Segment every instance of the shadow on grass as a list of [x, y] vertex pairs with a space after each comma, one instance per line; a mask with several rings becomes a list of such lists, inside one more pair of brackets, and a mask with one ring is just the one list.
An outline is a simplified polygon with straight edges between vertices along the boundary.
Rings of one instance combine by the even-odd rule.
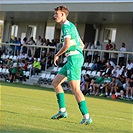
[[[41, 90], [54, 92], [54, 89], [53, 88], [49, 88], [43, 87], [36, 85], [30, 85], [18, 83], [11, 83], [3, 82], [2, 80], [1, 85], [14, 87], [20, 89], [18, 88], [29, 89]], [[102, 97], [91, 95], [87, 96], [84, 97], [93, 98], [105, 100], [112, 101], [112, 99], [111, 98], [107, 98], [103, 96]], [[118, 99], [113, 100], [116, 102], [123, 102], [128, 104], [132, 104], [133, 102], [133, 101], [129, 100], [123, 100], [116, 98]], [[74, 94], [70, 91], [65, 91], [65, 93], [73, 95]], [[2, 90], [2, 87], [1, 88]]]

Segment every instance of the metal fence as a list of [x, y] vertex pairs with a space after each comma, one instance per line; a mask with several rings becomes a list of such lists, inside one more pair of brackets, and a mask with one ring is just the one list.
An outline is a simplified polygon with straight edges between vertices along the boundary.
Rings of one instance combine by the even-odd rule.
[[[109, 53], [109, 58], [111, 55], [111, 53], [120, 54], [118, 53], [123, 53], [125, 56], [125, 60], [126, 58], [125, 62], [127, 63], [129, 59], [133, 60], [133, 52], [129, 52], [113, 51], [106, 50], [90, 49], [84, 49], [83, 54], [84, 52], [84, 57], [85, 55], [88, 51], [91, 51], [92, 53], [91, 63], [92, 61], [93, 63], [95, 52], [98, 52], [101, 60], [101, 57], [102, 59], [104, 53]], [[5, 51], [6, 51], [6, 54], [12, 55], [10, 54], [15, 55], [16, 53], [16, 47], [19, 46], [20, 46], [20, 44], [4, 43], [0, 43], [1, 48]], [[27, 55], [28, 53], [28, 49], [31, 48], [40, 48], [40, 57], [38, 58], [41, 58], [41, 55], [42, 49], [46, 49], [48, 53], [50, 49], [53, 49], [54, 53], [55, 54], [57, 50], [56, 51], [56, 47], [50, 46], [45, 46], [31, 45], [25, 44], [27, 45], [21, 45], [27, 47]], [[10, 52], [12, 46], [14, 46], [14, 51]], [[119, 56], [117, 56], [117, 66], [119, 62]], [[47, 70], [47, 66], [48, 58], [46, 58], [46, 67], [45, 67]]]

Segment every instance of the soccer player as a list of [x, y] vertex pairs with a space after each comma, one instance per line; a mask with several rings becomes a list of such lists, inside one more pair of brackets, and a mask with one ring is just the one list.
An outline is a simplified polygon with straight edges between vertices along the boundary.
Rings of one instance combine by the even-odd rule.
[[81, 39], [77, 30], [77, 29], [73, 23], [67, 20], [67, 15], [68, 17], [69, 12], [68, 8], [64, 6], [59, 6], [54, 9], [55, 12], [54, 17], [54, 18], [56, 22], [61, 24], [62, 28], [62, 32], [63, 36], [62, 41], [63, 39], [63, 45], [62, 47], [54, 57], [54, 63], [57, 67], [56, 61], [57, 62], [60, 56], [65, 53], [65, 54], [67, 58], [67, 62], [58, 73], [52, 83], [53, 86], [56, 93], [58, 103], [59, 107], [59, 111], [56, 115], [52, 116], [52, 119], [55, 119], [66, 118], [67, 116], [65, 101], [63, 87], [62, 89], [61, 85], [64, 81], [68, 80], [70, 85], [72, 89], [72, 91], [75, 96], [77, 103], [78, 101], [79, 108], [83, 116], [83, 118], [80, 124], [91, 124], [92, 122], [92, 120], [89, 115], [88, 109], [85, 98], [80, 89], [81, 68], [83, 64], [84, 60], [84, 59], [82, 51], [84, 47], [84, 45]]

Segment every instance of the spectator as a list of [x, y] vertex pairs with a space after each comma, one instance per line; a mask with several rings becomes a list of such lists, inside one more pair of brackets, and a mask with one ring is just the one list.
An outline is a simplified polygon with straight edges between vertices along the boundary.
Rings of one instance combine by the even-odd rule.
[[112, 96], [113, 91], [114, 92], [116, 97], [118, 96], [118, 93], [120, 93], [120, 90], [123, 90], [123, 85], [121, 81], [115, 77], [112, 77], [112, 81], [111, 86], [110, 96]]
[[[35, 54], [35, 47], [30, 47], [30, 48], [28, 52], [28, 56], [31, 56], [29, 55], [34, 56]], [[35, 40], [34, 42], [33, 37], [29, 37], [31, 38], [27, 41], [27, 44], [31, 45], [35, 45]]]
[[96, 78], [94, 84], [93, 85], [94, 95], [97, 96], [98, 96], [100, 92], [100, 87], [104, 84], [103, 80], [104, 82], [104, 77], [102, 75], [102, 71], [100, 71], [100, 73], [99, 77]]
[[109, 75], [110, 77], [111, 75], [111, 70], [112, 72], [111, 65], [110, 63], [107, 63], [107, 67], [105, 69], [105, 73]]
[[102, 66], [102, 63], [99, 56], [98, 56], [96, 60], [93, 65], [92, 64], [91, 70], [95, 70], [100, 71]]
[[105, 96], [107, 97], [110, 91], [111, 87], [111, 83], [112, 79], [110, 78], [108, 74], [105, 74], [103, 82], [103, 84], [100, 88], [102, 93], [101, 94], [100, 96], [102, 96], [105, 91]]
[[16, 55], [19, 51], [20, 53], [20, 47], [21, 43], [20, 40], [17, 39], [17, 37], [14, 38], [14, 43], [17, 44], [19, 44], [19, 46], [16, 46], [15, 53]]
[[[119, 60], [119, 65], [123, 66], [125, 63], [125, 54], [124, 53], [120, 53], [118, 54]], [[120, 52], [126, 52], [125, 43], [122, 43], [122, 45], [120, 49]]]
[[[39, 46], [43, 46], [43, 38], [42, 40], [41, 36], [38, 36], [38, 38], [36, 42], [36, 45]], [[40, 47], [36, 47], [35, 52], [35, 57], [38, 58], [40, 57], [41, 48]]]
[[[98, 41], [97, 41], [95, 49], [100, 50], [102, 49], [102, 44]], [[94, 59], [97, 60], [97, 57], [100, 57], [100, 53], [102, 53], [97, 51], [95, 52], [94, 53]]]
[[129, 81], [129, 86], [127, 86], [126, 92], [126, 96], [127, 100], [129, 97], [132, 101], [133, 99], [133, 78], [130, 78]]
[[[112, 43], [111, 45], [111, 41], [112, 40], [108, 39], [108, 43], [106, 45], [106, 50], [111, 50], [113, 47]], [[105, 60], [109, 59], [109, 53], [104, 53], [105, 55], [103, 56], [107, 59]]]
[[24, 79], [25, 81], [23, 71], [21, 66], [19, 66], [16, 74], [16, 79], [19, 79], [17, 80], [22, 81]]
[[[117, 64], [117, 53], [111, 53], [110, 56], [112, 62], [113, 60], [113, 63]], [[109, 50], [114, 51], [118, 51], [116, 48], [116, 44], [111, 45], [114, 46]]]
[[38, 58], [35, 58], [31, 72], [32, 77], [34, 75], [35, 75], [36, 72], [37, 74], [38, 75], [41, 70], [41, 66], [39, 60], [38, 62]]
[[27, 53], [27, 47], [22, 45], [26, 45], [27, 41], [27, 38], [26, 37], [22, 39], [24, 40], [20, 43], [22, 44], [21, 49], [21, 54], [22, 52]]
[[121, 78], [121, 77], [123, 70], [121, 66], [119, 65], [118, 64], [116, 71], [116, 76], [117, 78]]
[[129, 61], [128, 59], [128, 62], [126, 66], [127, 71], [128, 70], [132, 70], [133, 68], [133, 64], [130, 59]]
[[[94, 52], [89, 50], [87, 53], [87, 55], [86, 59], [89, 64], [92, 60], [92, 56]], [[94, 49], [94, 44], [91, 42], [89, 42], [89, 44], [87, 48], [88, 49]]]
[[89, 75], [87, 73], [84, 78], [83, 87], [82, 89], [81, 89], [84, 95], [86, 95], [88, 93], [89, 95], [90, 91], [89, 93], [90, 90], [89, 89], [91, 81], [91, 79]]
[[11, 73], [10, 82], [12, 82], [16, 80], [16, 75], [18, 67], [18, 64], [16, 63], [14, 63], [12, 68], [11, 69]]
[[106, 61], [105, 57], [102, 57], [101, 62], [101, 70], [105, 70], [106, 66], [107, 68]]

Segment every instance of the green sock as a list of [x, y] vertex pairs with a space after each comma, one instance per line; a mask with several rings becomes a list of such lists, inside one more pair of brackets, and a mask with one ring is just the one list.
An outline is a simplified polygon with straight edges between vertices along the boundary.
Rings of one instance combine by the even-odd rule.
[[59, 109], [64, 108], [66, 108], [65, 101], [64, 93], [59, 93], [55, 96], [57, 96], [57, 100], [59, 107]]
[[80, 111], [81, 111], [82, 115], [88, 114], [88, 110], [86, 102], [86, 100], [84, 100], [78, 103]]

